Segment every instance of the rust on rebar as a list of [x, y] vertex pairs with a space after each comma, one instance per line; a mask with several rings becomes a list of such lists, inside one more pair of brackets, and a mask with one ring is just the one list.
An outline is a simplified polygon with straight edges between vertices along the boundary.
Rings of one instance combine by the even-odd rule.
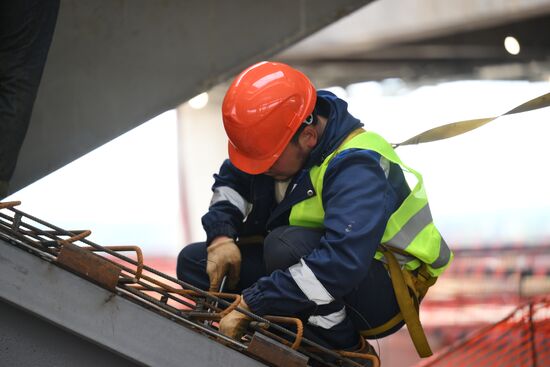
[[[199, 319], [201, 315], [205, 315], [204, 320], [219, 320], [230, 312], [236, 309], [241, 300], [241, 296], [237, 294], [228, 293], [210, 292], [210, 294], [221, 299], [226, 299], [231, 301], [231, 303], [226, 309], [219, 312], [199, 312], [195, 313], [189, 312], [188, 314], [193, 317]], [[141, 291], [148, 291], [165, 292], [190, 297], [202, 296], [200, 294], [192, 290], [180, 289], [176, 289], [164, 284], [158, 288], [153, 287], [146, 287], [142, 285], [135, 285], [131, 288]], [[215, 309], [215, 311], [220, 311], [220, 308], [208, 303], [208, 307]], [[152, 280], [157, 281], [153, 279]]]
[[[367, 352], [357, 352], [345, 351], [339, 350], [338, 353], [344, 357], [357, 359], [368, 360], [372, 361], [372, 367], [380, 367], [380, 361], [378, 356], [372, 347], [368, 345], [368, 343], [365, 339], [361, 338], [361, 343], [358, 350], [367, 350]], [[357, 364], [360, 365], [362, 364]]]
[[[0, 203], [0, 209], [9, 209], [13, 216], [8, 216], [9, 212], [0, 212], [0, 232], [6, 233], [20, 245], [42, 257], [47, 253], [48, 257], [62, 266], [111, 290], [124, 297], [134, 297], [146, 307], [154, 306], [160, 312], [175, 320], [196, 328], [207, 334], [218, 337], [241, 350], [246, 347], [242, 342], [233, 340], [222, 335], [210, 321], [217, 321], [233, 310], [238, 310], [251, 318], [256, 329], [277, 343], [302, 356], [301, 352], [316, 360], [322, 360], [321, 356], [330, 356], [340, 361], [349, 357], [363, 359], [372, 359], [370, 355], [333, 351], [303, 337], [303, 325], [299, 319], [276, 316], [261, 317], [238, 307], [242, 297], [237, 294], [208, 292], [145, 265], [141, 249], [136, 246], [101, 246], [85, 238], [90, 235], [91, 231], [68, 231], [13, 208], [21, 202]], [[125, 251], [136, 251], [137, 261], [119, 253]], [[296, 327], [296, 333], [280, 325], [290, 324]], [[60, 244], [60, 249], [48, 246], [48, 241]], [[259, 241], [259, 237], [252, 239], [242, 239], [243, 243]], [[350, 365], [357, 365], [355, 361], [347, 360]], [[331, 362], [323, 361], [328, 366], [335, 366]], [[105, 252], [105, 257], [94, 252]], [[180, 308], [167, 302], [174, 301]], [[249, 341], [251, 337], [250, 331], [247, 336]], [[209, 321], [203, 324], [199, 321]]]
[[[136, 254], [137, 261], [136, 270], [134, 273], [135, 277], [135, 282], [139, 281], [142, 275], [144, 264], [144, 260], [142, 251], [140, 247], [136, 246], [102, 246], [106, 249], [117, 252], [134, 251]], [[99, 249], [91, 246], [83, 247], [83, 248], [89, 251], [96, 252], [100, 252], [105, 250]]]
[[189, 312], [185, 312], [185, 315], [193, 319], [200, 321], [220, 321], [221, 319], [220, 314], [218, 313], [207, 312], [191, 311], [187, 311]]
[[241, 297], [240, 295], [236, 295], [236, 297], [233, 303], [226, 308], [225, 310], [220, 313], [220, 317], [224, 317], [225, 316], [231, 312], [236, 309], [241, 301]]
[[76, 245], [68, 243], [64, 243], [60, 252], [57, 258], [57, 263], [91, 280], [109, 290], [114, 291], [116, 287], [120, 275], [121, 269], [112, 264], [101, 257], [84, 250]]
[[264, 335], [259, 333], [255, 333], [247, 349], [248, 352], [263, 359], [273, 365], [279, 367], [307, 367], [308, 358], [304, 355], [276, 341], [271, 339]]
[[[361, 359], [366, 360], [370, 360], [372, 363], [372, 367], [379, 367], [380, 365], [380, 361], [378, 357], [372, 354], [367, 353], [363, 353], [344, 351], [339, 351], [339, 354], [344, 357], [349, 358]], [[356, 365], [361, 366], [361, 363]]]
[[292, 349], [297, 350], [302, 342], [303, 334], [303, 324], [301, 320], [297, 318], [278, 316], [264, 316], [267, 320], [275, 323], [286, 324], [294, 324], [296, 327], [296, 337], [294, 342], [291, 346]]
[[70, 238], [63, 240], [70, 243], [75, 243], [73, 242], [79, 241], [87, 237], [91, 234], [91, 231], [89, 230], [85, 230], [80, 233], [70, 237]]
[[12, 201], [8, 202], [0, 202], [0, 209], [12, 208], [21, 204], [21, 201]]

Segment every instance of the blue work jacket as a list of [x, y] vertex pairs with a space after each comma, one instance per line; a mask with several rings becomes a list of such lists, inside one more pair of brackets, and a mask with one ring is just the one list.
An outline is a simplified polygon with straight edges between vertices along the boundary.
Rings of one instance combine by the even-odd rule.
[[[319, 247], [303, 259], [328, 292], [336, 299], [340, 299], [356, 287], [366, 275], [383, 234], [389, 217], [399, 206], [410, 191], [400, 167], [386, 161], [384, 165], [379, 154], [368, 150], [353, 149], [343, 151], [331, 160], [324, 177], [322, 197], [325, 214], [324, 224], [325, 232]], [[309, 170], [312, 166], [321, 164], [327, 156], [335, 150], [351, 132], [364, 125], [348, 112], [346, 102], [327, 91], [318, 91], [317, 96], [325, 110], [320, 113], [328, 117], [326, 128], [319, 142], [310, 155], [303, 169], [293, 178], [283, 200], [277, 205], [274, 193], [274, 179], [265, 175], [249, 175], [239, 170], [226, 159], [215, 179], [213, 200], [207, 214], [203, 216], [202, 222], [207, 234], [207, 244], [219, 235], [234, 237], [259, 234], [264, 236], [272, 229], [282, 225], [287, 225], [291, 207], [297, 203], [308, 198], [307, 192], [314, 189], [309, 176]], [[315, 303], [308, 299], [297, 285], [288, 270], [276, 270], [271, 275], [261, 278], [252, 286], [243, 292], [245, 301], [256, 314], [291, 315], [304, 315], [315, 309]], [[348, 228], [353, 222], [353, 229]]]

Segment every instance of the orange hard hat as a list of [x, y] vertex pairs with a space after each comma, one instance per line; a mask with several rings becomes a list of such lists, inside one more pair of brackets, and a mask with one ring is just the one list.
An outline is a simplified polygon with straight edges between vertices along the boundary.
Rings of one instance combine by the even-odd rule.
[[252, 174], [258, 174], [267, 171], [276, 161], [300, 126], [313, 111], [316, 100], [316, 91], [310, 80], [301, 72], [283, 63], [269, 62], [261, 62], [251, 66], [238, 75], [229, 88], [223, 101], [222, 110], [223, 123], [229, 140], [228, 149], [231, 162], [242, 171]]

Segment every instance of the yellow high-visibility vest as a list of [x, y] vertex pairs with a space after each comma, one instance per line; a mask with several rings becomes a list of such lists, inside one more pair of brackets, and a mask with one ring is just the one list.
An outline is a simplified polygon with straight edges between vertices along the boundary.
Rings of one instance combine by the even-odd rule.
[[[289, 218], [290, 225], [314, 228], [323, 228], [323, 224], [325, 213], [322, 202], [322, 195], [324, 175], [331, 160], [340, 152], [347, 149], [362, 149], [375, 151], [388, 160], [401, 166], [404, 171], [413, 174], [418, 181], [411, 192], [396, 211], [390, 216], [380, 244], [393, 251], [400, 264], [410, 271], [419, 268], [422, 264], [426, 264], [426, 269], [431, 276], [436, 277], [440, 275], [452, 260], [453, 254], [437, 229], [433, 222], [423, 182], [422, 176], [417, 172], [403, 163], [390, 144], [377, 134], [360, 129], [352, 134], [331, 154], [324, 160], [320, 166], [314, 166], [309, 172], [311, 180], [317, 194], [293, 206]], [[375, 255], [376, 259], [386, 262], [381, 251], [377, 251]]]

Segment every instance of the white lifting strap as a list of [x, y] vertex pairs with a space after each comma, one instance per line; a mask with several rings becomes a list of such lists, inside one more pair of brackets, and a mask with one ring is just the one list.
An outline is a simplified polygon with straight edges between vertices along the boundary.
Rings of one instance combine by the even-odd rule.
[[461, 121], [447, 124], [428, 130], [397, 144], [393, 144], [394, 149], [395, 148], [402, 145], [409, 145], [437, 141], [457, 136], [482, 126], [503, 116], [515, 114], [534, 110], [550, 106], [550, 93], [545, 94], [530, 100], [498, 116]]

